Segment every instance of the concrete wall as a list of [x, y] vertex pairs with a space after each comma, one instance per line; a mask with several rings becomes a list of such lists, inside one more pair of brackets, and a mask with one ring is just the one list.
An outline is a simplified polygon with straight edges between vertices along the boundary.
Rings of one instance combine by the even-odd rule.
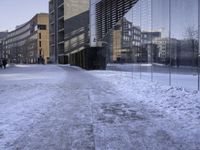
[[64, 20], [66, 20], [73, 17], [78, 15], [88, 10], [89, 10], [89, 0], [64, 0]]

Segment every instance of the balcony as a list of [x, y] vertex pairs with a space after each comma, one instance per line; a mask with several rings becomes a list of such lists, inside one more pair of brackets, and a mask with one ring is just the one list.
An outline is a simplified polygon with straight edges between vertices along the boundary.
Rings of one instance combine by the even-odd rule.
[[54, 16], [55, 15], [50, 15], [49, 18], [49, 22], [50, 24], [54, 24], [54, 19], [55, 21]]
[[62, 6], [58, 8], [58, 18], [60, 18], [64, 16], [64, 6], [62, 4]]
[[52, 14], [50, 13], [54, 12], [54, 3], [55, 2], [51, 1], [49, 3], [49, 13]]
[[64, 5], [64, 0], [58, 0], [57, 3], [58, 8], [59, 7], [63, 5]]
[[59, 32], [58, 35], [58, 43], [60, 43], [64, 41], [64, 32]]
[[64, 42], [63, 44], [59, 44], [58, 47], [58, 49], [59, 55], [63, 55], [64, 53]]
[[60, 33], [60, 30], [64, 30], [64, 20], [59, 20], [58, 25], [58, 30]]

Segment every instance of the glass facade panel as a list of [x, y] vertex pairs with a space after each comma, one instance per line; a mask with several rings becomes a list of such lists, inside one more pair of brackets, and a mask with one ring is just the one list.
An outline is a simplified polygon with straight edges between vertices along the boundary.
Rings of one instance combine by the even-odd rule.
[[153, 71], [153, 81], [158, 82], [160, 82], [164, 84], [168, 84], [170, 81], [170, 76], [169, 55], [170, 49], [169, 50], [170, 27], [170, 19], [169, 21], [170, 15], [170, 9], [169, 4], [170, 6], [170, 0], [164, 0], [166, 1], [160, 0], [152, 0], [152, 53], [153, 57], [152, 61]]
[[[130, 75], [151, 81], [159, 82], [165, 85], [170, 85], [184, 88], [190, 90], [190, 89], [194, 90], [199, 89], [200, 81], [199, 71], [200, 63], [199, 34], [200, 13], [199, 9], [200, 3], [198, 0], [139, 0], [134, 3], [132, 8], [116, 23], [112, 29], [108, 31], [102, 39], [98, 39], [96, 17], [100, 12], [97, 12], [96, 7], [95, 0], [91, 2], [91, 9], [90, 38], [91, 46], [102, 46], [102, 51], [106, 57], [107, 69], [120, 71]], [[103, 31], [106, 27], [104, 21], [101, 25]], [[107, 19], [116, 19], [109, 16]], [[112, 12], [120, 14], [123, 12]]]
[[141, 79], [142, 75], [142, 70], [141, 57], [142, 47], [141, 49], [142, 43], [142, 35], [141, 24], [142, 26], [141, 17], [142, 19], [141, 5], [142, 1], [140, 1], [135, 4], [135, 5], [125, 16], [131, 23], [131, 48], [130, 46], [131, 52], [131, 59], [130, 63], [132, 64], [126, 64], [126, 67], [129, 72], [132, 72], [132, 77], [135, 76], [139, 78], [140, 77]]
[[[199, 48], [198, 37], [198, 0], [172, 0], [171, 3], [171, 36], [170, 41], [171, 59], [172, 81], [172, 85], [182, 87], [186, 87], [189, 89], [197, 89], [198, 85], [198, 76], [197, 72], [198, 60], [198, 52]], [[184, 80], [184, 82], [180, 81]]]
[[140, 77], [142, 78], [142, 77], [148, 80], [151, 80], [152, 74], [152, 58], [151, 60], [152, 52], [151, 54], [152, 50], [151, 46], [152, 40], [152, 15], [151, 6], [152, 1], [150, 0], [140, 0], [140, 8], [141, 14], [140, 18], [141, 26], [141, 43], [138, 61], [139, 61], [141, 70], [140, 68], [141, 73]]

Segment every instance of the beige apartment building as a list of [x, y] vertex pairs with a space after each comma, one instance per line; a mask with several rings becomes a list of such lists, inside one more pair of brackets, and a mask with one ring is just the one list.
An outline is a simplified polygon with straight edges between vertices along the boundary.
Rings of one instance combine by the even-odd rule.
[[14, 63], [31, 63], [29, 64], [41, 63], [45, 61], [46, 64], [49, 58], [49, 17], [47, 13], [40, 13], [35, 15], [32, 19], [25, 23], [19, 26], [17, 26], [15, 30], [8, 33], [3, 42], [3, 57], [7, 59], [8, 59], [9, 62]]

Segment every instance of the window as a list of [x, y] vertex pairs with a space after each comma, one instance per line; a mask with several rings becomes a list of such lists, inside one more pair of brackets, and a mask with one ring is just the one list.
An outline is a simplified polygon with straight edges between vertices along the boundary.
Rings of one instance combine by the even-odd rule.
[[65, 50], [68, 50], [70, 46], [69, 43], [70, 45], [69, 41], [65, 41]]
[[42, 43], [41, 45], [41, 41], [39, 41], [39, 47], [41, 47]]
[[39, 39], [41, 39], [41, 33], [39, 33]]
[[46, 25], [38, 25], [38, 29], [41, 30], [46, 30], [47, 29]]

